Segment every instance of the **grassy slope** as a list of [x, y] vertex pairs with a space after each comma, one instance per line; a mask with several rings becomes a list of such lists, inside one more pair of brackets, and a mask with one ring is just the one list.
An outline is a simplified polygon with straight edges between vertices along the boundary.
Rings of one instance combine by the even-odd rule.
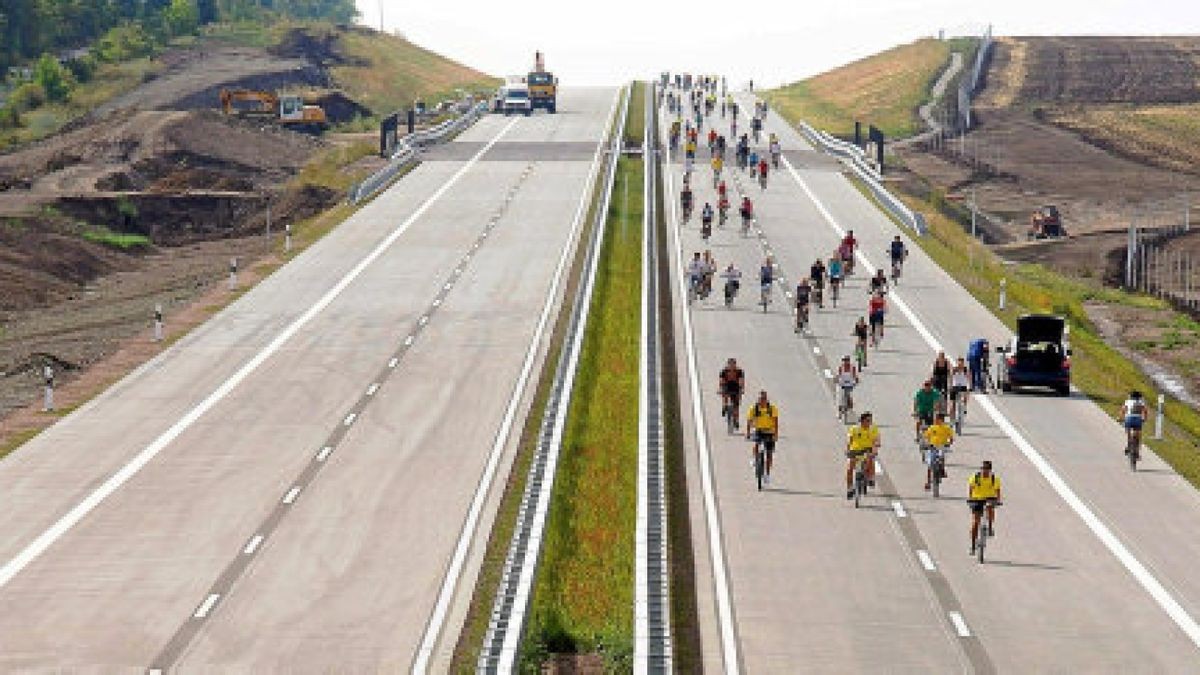
[[803, 119], [815, 127], [840, 136], [852, 136], [855, 119], [877, 126], [889, 137], [910, 136], [920, 130], [916, 110], [927, 98], [930, 87], [947, 64], [952, 44], [927, 38], [910, 44], [899, 46], [814, 77], [766, 93], [766, 97], [774, 107], [790, 119]]
[[1047, 119], [1055, 124], [1075, 131], [1091, 142], [1137, 160], [1169, 169], [1195, 173], [1200, 165], [1200, 103], [1171, 105], [1139, 105], [1121, 104], [1055, 108], [1047, 111]]
[[[644, 170], [640, 158], [621, 158], [619, 162], [586, 336], [567, 424], [526, 643], [526, 665], [531, 668], [549, 652], [602, 652], [609, 667], [623, 671], [631, 668], [633, 630], [634, 532], [637, 494], [639, 350], [643, 207], [641, 199]], [[642, 116], [640, 86], [631, 98], [630, 119]], [[627, 138], [640, 141], [641, 122], [631, 126]]]

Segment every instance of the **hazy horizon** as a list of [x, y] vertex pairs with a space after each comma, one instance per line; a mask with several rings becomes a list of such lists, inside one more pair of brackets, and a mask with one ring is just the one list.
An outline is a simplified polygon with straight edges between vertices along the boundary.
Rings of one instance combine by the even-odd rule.
[[[1005, 5], [975, 6], [943, 0], [869, 0], [825, 6], [819, 15], [810, 16], [781, 0], [764, 0], [752, 5], [704, 2], [669, 5], [622, 0], [586, 5], [567, 5], [549, 0], [527, 0], [516, 10], [498, 3], [464, 3], [461, 10], [449, 11], [442, 5], [415, 6], [393, 0], [358, 0], [362, 23], [378, 28], [381, 7], [385, 29], [400, 32], [416, 44], [499, 77], [526, 72], [537, 49], [546, 53], [547, 65], [567, 85], [615, 84], [634, 78], [649, 78], [664, 70], [720, 73], [739, 85], [752, 77], [763, 87], [802, 79], [883, 50], [946, 30], [948, 35], [976, 35], [990, 23], [997, 35], [1184, 35], [1200, 33], [1200, 4], [1175, 0], [1064, 2], [1053, 3], [1016, 0]], [[723, 19], [731, 6], [740, 10], [734, 17]], [[643, 18], [631, 22], [638, 11]]]

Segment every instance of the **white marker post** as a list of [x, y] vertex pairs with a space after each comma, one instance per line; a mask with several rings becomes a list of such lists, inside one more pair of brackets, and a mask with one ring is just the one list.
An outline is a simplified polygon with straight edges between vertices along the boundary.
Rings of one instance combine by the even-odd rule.
[[154, 338], [155, 342], [161, 342], [163, 339], [163, 309], [161, 303], [156, 304], [154, 316]]
[[292, 247], [292, 235], [291, 224], [287, 223], [285, 226], [285, 253], [291, 251]]
[[998, 307], [1000, 310], [1004, 310], [1006, 305], [1006, 278], [1002, 278], [999, 283], [999, 296]]
[[48, 364], [44, 366], [43, 373], [45, 385], [44, 396], [44, 403], [43, 412], [52, 412], [54, 409], [54, 378], [55, 376], [53, 368]]
[[1157, 440], [1163, 440], [1164, 409], [1165, 397], [1163, 394], [1159, 394], [1157, 400], [1157, 409], [1155, 434], [1154, 438]]
[[229, 276], [229, 290], [232, 291], [236, 289], [237, 285], [238, 262], [236, 257], [230, 259]]

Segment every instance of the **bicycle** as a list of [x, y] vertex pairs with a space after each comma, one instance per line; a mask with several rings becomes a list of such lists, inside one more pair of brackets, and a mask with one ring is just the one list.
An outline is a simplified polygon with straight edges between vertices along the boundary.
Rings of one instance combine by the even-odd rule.
[[839, 393], [838, 414], [843, 424], [850, 424], [853, 417], [853, 402], [851, 394], [853, 387], [839, 386]]
[[724, 227], [728, 219], [728, 207], [719, 207], [718, 212], [718, 227]]
[[748, 236], [750, 228], [752, 221], [752, 216], [744, 210], [742, 213], [742, 228], [741, 232], [743, 237]]
[[836, 309], [838, 301], [840, 284], [840, 279], [830, 278], [830, 285], [831, 292], [830, 296], [832, 305]]
[[812, 291], [812, 301], [818, 308], [823, 308], [823, 287], [818, 285], [814, 285]]
[[761, 285], [760, 298], [760, 302], [764, 313], [768, 312], [768, 306], [771, 301], [771, 283], [766, 283]]
[[693, 276], [689, 277], [688, 288], [688, 302], [689, 306], [693, 304], [699, 296], [701, 279]]
[[982, 565], [985, 561], [985, 557], [984, 552], [988, 539], [995, 537], [991, 527], [986, 522], [986, 507], [990, 507], [994, 509], [1003, 503], [994, 498], [985, 500], [985, 507], [983, 511], [980, 515], [980, 522], [977, 530], [977, 534], [975, 544], [975, 548], [978, 561]]
[[950, 451], [949, 447], [937, 446], [929, 446], [928, 457], [928, 464], [930, 472], [930, 480], [932, 496], [936, 498], [940, 496], [940, 485], [945, 474], [946, 454]]
[[966, 413], [965, 406], [966, 391], [962, 391], [957, 394], [958, 398], [955, 402], [954, 407], [954, 430], [957, 435], [961, 435]]
[[764, 190], [767, 188], [767, 173], [760, 171], [759, 174], [759, 181], [761, 189]]
[[1127, 429], [1127, 443], [1125, 453], [1128, 458], [1131, 471], [1137, 471], [1136, 464], [1140, 459], [1140, 445], [1141, 429]]
[[796, 321], [795, 332], [799, 334], [803, 332], [807, 327], [809, 316], [808, 304], [798, 304], [796, 311]]
[[855, 350], [855, 359], [857, 366], [860, 371], [867, 366], [866, 346], [861, 339], [856, 341]]
[[764, 441], [762, 432], [755, 432], [754, 465], [754, 469], [757, 488], [760, 492], [763, 488], [764, 478], [766, 474], [766, 459], [767, 449]]
[[722, 415], [726, 419], [727, 427], [727, 432], [732, 435], [737, 432], [737, 418], [740, 408], [740, 401], [738, 396], [730, 394], [724, 394], [725, 400], [722, 411]]
[[867, 481], [865, 471], [865, 458], [869, 452], [864, 451], [860, 452], [850, 452], [846, 453], [855, 461], [852, 486], [854, 507], [859, 509], [862, 496], [866, 494], [867, 490]]
[[871, 346], [877, 350], [883, 338], [882, 323], [871, 323], [870, 328], [870, 334]]
[[897, 285], [902, 271], [902, 260], [894, 259], [891, 264], [891, 282], [893, 286]]
[[740, 286], [740, 282], [731, 279], [727, 281], [724, 287], [724, 299], [726, 308], [732, 308], [734, 300]]

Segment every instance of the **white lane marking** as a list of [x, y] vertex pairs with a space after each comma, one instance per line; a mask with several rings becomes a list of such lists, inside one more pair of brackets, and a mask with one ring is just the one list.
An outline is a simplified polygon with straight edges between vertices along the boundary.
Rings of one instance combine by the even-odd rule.
[[957, 634], [961, 638], [966, 638], [971, 637], [971, 633], [961, 613], [956, 611], [950, 611], [949, 616]]
[[936, 567], [931, 556], [927, 550], [921, 549], [917, 551], [917, 555], [924, 569], [931, 572], [936, 571]]
[[329, 456], [333, 450], [333, 446], [326, 446], [317, 454], [316, 458], [318, 462], [324, 462]]
[[[724, 671], [728, 675], [736, 675], [741, 672], [737, 641], [733, 624], [733, 613], [728, 575], [723, 548], [721, 524], [716, 502], [711, 456], [701, 403], [697, 359], [694, 336], [690, 312], [680, 312], [684, 330], [685, 350], [687, 354], [693, 418], [697, 440], [703, 497], [710, 553], [710, 560], [713, 568]], [[666, 201], [669, 205], [673, 227], [670, 229], [678, 259], [683, 260], [683, 251], [679, 233], [679, 225], [672, 171], [667, 170], [666, 175], [668, 189]], [[680, 297], [687, 297], [687, 282], [684, 268], [675, 270]]]
[[891, 504], [893, 510], [898, 518], [903, 518], [907, 517], [907, 513], [902, 503], [898, 501], [892, 501]]
[[442, 298], [435, 298], [435, 299], [432, 304], [432, 306], [436, 308], [440, 306], [442, 302]]
[[420, 326], [424, 326], [428, 323], [429, 319], [428, 315], [424, 315], [419, 319], [419, 324]]
[[202, 619], [206, 618], [209, 613], [220, 598], [220, 594], [209, 594], [202, 604], [197, 608], [193, 615], [193, 618]]
[[875, 473], [879, 475], [884, 474], [884, 469], [882, 461], [876, 456], [874, 464], [875, 466]]
[[818, 355], [821, 354], [821, 350], [819, 346], [814, 346], [813, 349], [813, 353]]
[[[597, 143], [588, 180], [583, 189], [570, 232], [562, 251], [533, 337], [530, 342], [519, 378], [516, 383], [501, 425], [497, 432], [484, 472], [480, 479], [449, 566], [443, 579], [434, 609], [426, 625], [423, 637], [411, 671], [414, 675], [423, 675], [428, 672], [433, 653], [447, 617], [449, 606], [455, 592], [487, 495], [490, 491], [502, 452], [512, 428], [519, 404], [525, 390], [567, 266], [568, 256], [579, 231], [586, 207], [585, 202], [591, 195], [604, 142], [603, 138]], [[604, 128], [610, 128], [619, 98], [619, 88], [609, 113], [609, 123]]]
[[380, 388], [380, 383], [373, 383], [366, 392], [367, 396], [374, 396]]
[[8, 583], [96, 507], [134, 476], [166, 447], [223, 399], [315, 317], [327, 307], [376, 260], [394, 244], [396, 240], [489, 151], [516, 122], [515, 117], [433, 194], [318, 300], [237, 371], [141, 451], [33, 540], [0, 568], [0, 589]]
[[398, 364], [398, 358], [394, 357], [389, 361], [388, 366], [391, 370], [392, 369], [396, 368]]
[[833, 379], [833, 374], [831, 370], [827, 368], [823, 369], [823, 374], [826, 379]]
[[[977, 397], [982, 407], [1056, 492], [1154, 600], [1196, 646], [1200, 648], [1200, 625], [1162, 584], [1083, 501], [1038, 450], [1034, 448], [984, 393]], [[908, 305], [893, 291], [891, 299], [934, 352], [943, 351], [941, 345]], [[783, 163], [831, 227], [844, 236], [844, 230], [787, 159], [783, 158]], [[857, 256], [869, 273], [873, 271], [868, 258], [859, 250]]]
[[348, 427], [354, 422], [357, 417], [357, 413], [349, 413], [343, 421], [343, 425]]
[[412, 345], [414, 341], [415, 337], [412, 335], [408, 335], [410, 336], [407, 336], [404, 342], [404, 346], [407, 347]]
[[253, 537], [243, 549], [243, 555], [253, 555], [264, 539], [264, 535], [258, 534]]
[[453, 284], [449, 282], [448, 282], [443, 286], [443, 290], [447, 291], [451, 289]]
[[294, 486], [287, 492], [283, 498], [282, 503], [288, 505], [294, 503], [301, 491], [300, 486]]

